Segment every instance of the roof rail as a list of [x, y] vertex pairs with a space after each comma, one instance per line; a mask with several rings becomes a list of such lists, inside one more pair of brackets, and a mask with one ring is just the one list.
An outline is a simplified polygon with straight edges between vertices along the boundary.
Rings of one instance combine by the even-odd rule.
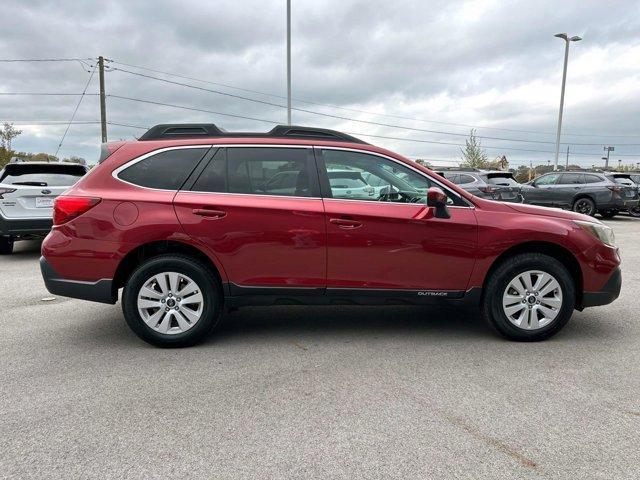
[[218, 127], [214, 124], [161, 124], [150, 128], [146, 133], [142, 135], [138, 140], [143, 141], [169, 139], [223, 137], [264, 137], [308, 139], [341, 141], [344, 142], [366, 144], [363, 140], [338, 131], [328, 129], [299, 126], [278, 125], [268, 132], [228, 132]]

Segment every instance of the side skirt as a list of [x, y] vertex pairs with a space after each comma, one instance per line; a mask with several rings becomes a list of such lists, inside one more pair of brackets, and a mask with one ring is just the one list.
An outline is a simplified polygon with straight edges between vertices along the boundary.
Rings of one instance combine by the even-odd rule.
[[243, 287], [230, 283], [224, 288], [227, 293], [225, 303], [228, 308], [235, 308], [247, 306], [296, 305], [443, 305], [466, 307], [476, 307], [480, 305], [481, 293], [481, 288], [475, 287], [465, 291], [406, 290], [386, 289], [300, 288]]

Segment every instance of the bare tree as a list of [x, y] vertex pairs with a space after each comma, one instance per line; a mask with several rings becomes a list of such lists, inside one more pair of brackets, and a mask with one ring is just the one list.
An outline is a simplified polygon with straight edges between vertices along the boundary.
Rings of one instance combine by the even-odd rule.
[[12, 123], [5, 122], [0, 130], [0, 146], [10, 152], [12, 151], [12, 141], [15, 137], [19, 136], [22, 132], [21, 130], [16, 130]]

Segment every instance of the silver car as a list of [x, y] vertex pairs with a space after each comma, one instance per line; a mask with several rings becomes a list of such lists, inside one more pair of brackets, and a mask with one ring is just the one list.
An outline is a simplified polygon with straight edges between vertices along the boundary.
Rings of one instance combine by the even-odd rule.
[[0, 172], [0, 254], [10, 254], [13, 250], [14, 241], [18, 240], [46, 235], [52, 227], [53, 199], [74, 184], [87, 172], [87, 166], [71, 163], [52, 163], [26, 162], [8, 164]]

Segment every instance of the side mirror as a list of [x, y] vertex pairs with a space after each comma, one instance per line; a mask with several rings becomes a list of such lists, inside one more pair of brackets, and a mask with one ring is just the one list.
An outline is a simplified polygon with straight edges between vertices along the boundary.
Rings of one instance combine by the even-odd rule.
[[441, 188], [437, 187], [429, 187], [427, 194], [427, 207], [435, 207], [435, 218], [443, 218], [447, 219], [450, 218], [450, 214], [447, 208], [446, 203], [447, 198], [445, 194]]

